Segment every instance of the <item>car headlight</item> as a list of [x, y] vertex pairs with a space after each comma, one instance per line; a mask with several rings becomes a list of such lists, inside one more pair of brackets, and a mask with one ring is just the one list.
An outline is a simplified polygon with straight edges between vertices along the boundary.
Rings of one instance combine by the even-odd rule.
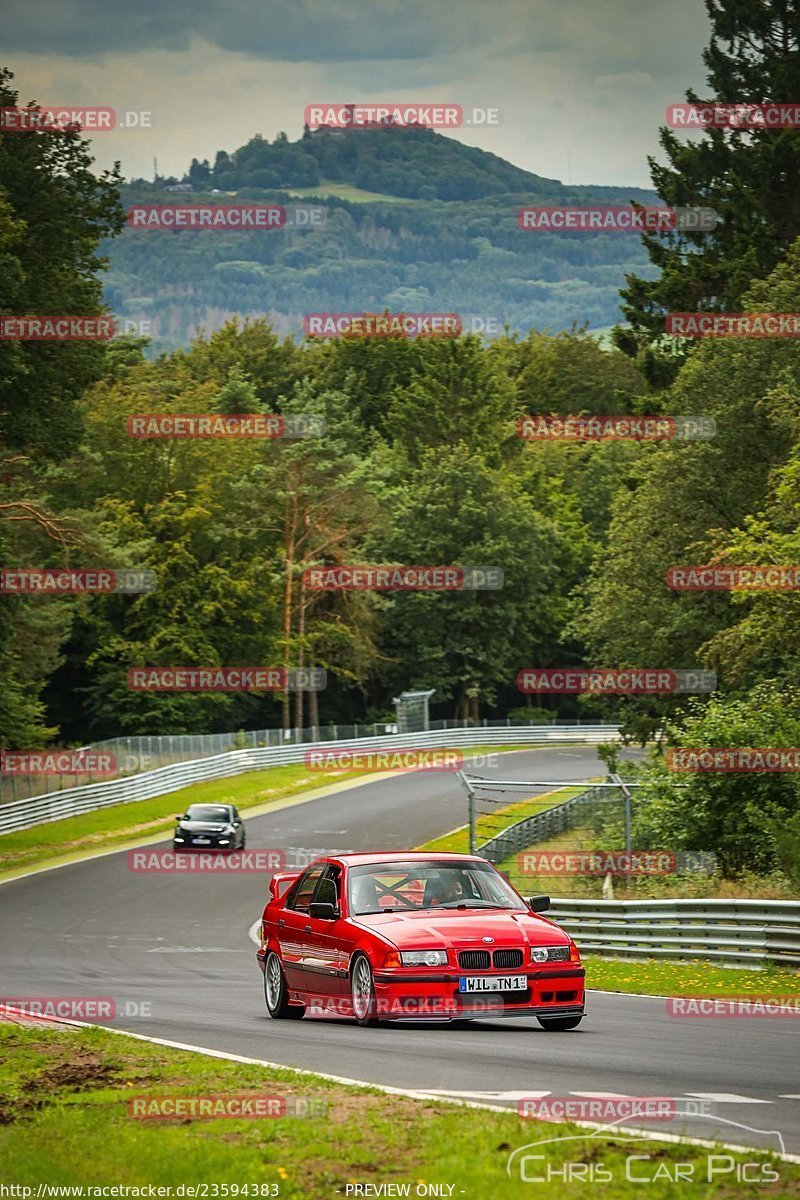
[[185, 839], [181, 837], [176, 834], [174, 837], [174, 841], [177, 842], [183, 843]]
[[543, 963], [549, 961], [565, 961], [569, 960], [570, 954], [570, 948], [567, 944], [566, 946], [536, 947], [531, 947], [531, 961], [537, 963]]
[[447, 950], [421, 950], [423, 951], [401, 952], [401, 961], [404, 966], [443, 966], [447, 964], [448, 959]]

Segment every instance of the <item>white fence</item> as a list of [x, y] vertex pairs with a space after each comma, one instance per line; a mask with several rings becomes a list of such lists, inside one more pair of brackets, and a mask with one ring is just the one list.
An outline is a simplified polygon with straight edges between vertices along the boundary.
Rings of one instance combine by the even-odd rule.
[[800, 901], [688, 899], [633, 901], [605, 901], [574, 899], [554, 899], [552, 909], [546, 914], [570, 933], [583, 953], [623, 957], [714, 960], [724, 964], [758, 967], [768, 964], [790, 967], [800, 966]]
[[0, 834], [6, 833], [124, 803], [148, 799], [175, 791], [194, 783], [233, 776], [271, 766], [304, 762], [306, 753], [350, 749], [365, 752], [376, 749], [453, 747], [475, 745], [503, 746], [573, 742], [595, 744], [619, 737], [618, 725], [597, 725], [480, 727], [430, 731], [426, 733], [394, 735], [237, 750], [195, 760], [180, 762], [128, 777], [77, 787], [0, 805]]

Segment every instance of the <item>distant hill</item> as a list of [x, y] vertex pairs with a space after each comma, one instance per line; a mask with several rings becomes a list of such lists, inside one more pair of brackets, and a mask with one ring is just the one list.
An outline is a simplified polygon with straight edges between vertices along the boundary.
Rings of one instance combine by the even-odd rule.
[[[293, 143], [281, 132], [272, 144], [259, 134], [232, 154], [219, 150], [213, 164], [194, 158], [182, 180], [173, 179], [166, 182], [192, 184], [198, 190], [216, 189], [226, 192], [239, 192], [244, 188], [286, 191], [300, 188], [324, 191], [327, 184], [346, 184], [360, 190], [406, 199], [472, 200], [516, 192], [563, 204], [563, 194], [597, 200], [623, 195], [627, 198], [653, 199], [653, 192], [637, 188], [573, 187], [517, 167], [493, 153], [467, 145], [429, 129], [390, 127], [379, 129], [305, 129], [301, 138]], [[143, 180], [133, 182], [147, 186]]]
[[[628, 234], [578, 235], [520, 232], [516, 212], [525, 204], [654, 203], [654, 193], [643, 189], [569, 185], [522, 170], [495, 155], [426, 129], [308, 131], [294, 144], [281, 133], [272, 144], [258, 136], [230, 155], [220, 150], [213, 165], [194, 159], [183, 180], [133, 181], [123, 189], [123, 203], [273, 201], [317, 200], [329, 210], [325, 227], [307, 231], [199, 232], [127, 231], [104, 247], [112, 262], [105, 286], [108, 304], [118, 315], [152, 320], [155, 349], [185, 344], [199, 326], [214, 329], [232, 314], [267, 316], [281, 333], [301, 333], [303, 314], [310, 311], [413, 310], [471, 313], [494, 317], [516, 329], [570, 327], [575, 321], [599, 328], [613, 324], [619, 317], [617, 292], [627, 270], [647, 275], [647, 257], [637, 236]], [[180, 182], [192, 185], [192, 194], [165, 191]]]

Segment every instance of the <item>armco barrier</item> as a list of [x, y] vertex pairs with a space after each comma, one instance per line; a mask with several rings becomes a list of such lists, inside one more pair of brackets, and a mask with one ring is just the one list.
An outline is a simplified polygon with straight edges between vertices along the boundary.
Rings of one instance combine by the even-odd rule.
[[800, 966], [800, 901], [685, 899], [634, 901], [605, 901], [574, 899], [556, 899], [547, 914], [573, 937], [582, 953], [619, 957], [714, 960], [726, 964], [759, 967], [768, 964], [789, 967]]
[[509, 826], [500, 833], [478, 847], [477, 852], [491, 862], [497, 864], [537, 843], [567, 831], [585, 821], [585, 809], [605, 799], [601, 789], [591, 788], [560, 804], [551, 807]]
[[148, 799], [175, 791], [194, 783], [232, 776], [271, 766], [302, 762], [308, 750], [368, 750], [410, 747], [428, 748], [479, 745], [511, 746], [516, 744], [579, 743], [597, 743], [618, 738], [619, 726], [599, 725], [593, 726], [514, 726], [495, 728], [473, 728], [430, 731], [426, 733], [393, 735], [238, 750], [196, 760], [177, 763], [128, 777], [64, 790], [0, 805], [0, 834], [6, 833], [124, 803]]
[[[800, 901], [677, 899], [633, 901], [611, 901], [555, 898], [547, 915], [568, 931], [583, 953], [614, 957], [714, 960], [723, 964], [758, 967], [769, 964], [793, 967], [800, 965]], [[600, 790], [589, 788], [576, 797], [519, 821], [477, 848], [479, 854], [494, 863], [501, 863], [513, 855], [586, 821], [586, 810], [605, 798]]]

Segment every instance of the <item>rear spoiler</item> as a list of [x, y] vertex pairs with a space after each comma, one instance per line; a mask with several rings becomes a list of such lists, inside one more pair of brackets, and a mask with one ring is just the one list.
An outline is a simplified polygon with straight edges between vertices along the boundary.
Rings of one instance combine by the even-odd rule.
[[280, 872], [273, 875], [269, 884], [269, 890], [270, 894], [273, 899], [278, 899], [287, 891], [290, 884], [300, 876], [301, 870], [289, 872]]

